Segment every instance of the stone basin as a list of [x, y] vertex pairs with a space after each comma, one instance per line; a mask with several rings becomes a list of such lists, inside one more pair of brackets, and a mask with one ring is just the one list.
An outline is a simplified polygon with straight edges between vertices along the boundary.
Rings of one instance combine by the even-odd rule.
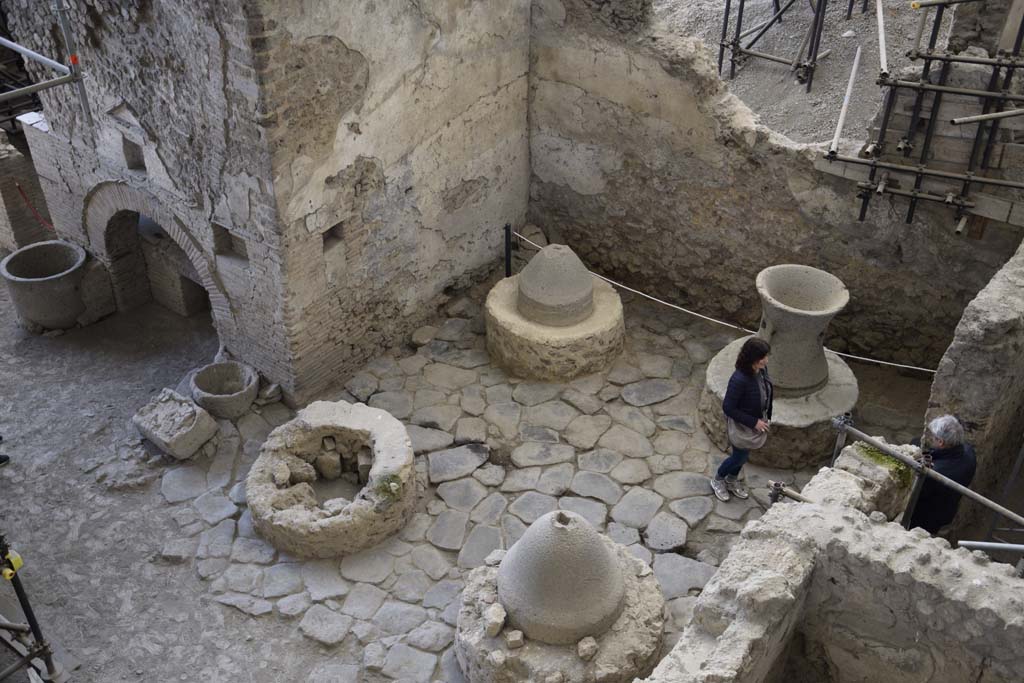
[[191, 377], [191, 392], [195, 402], [215, 416], [228, 419], [240, 418], [251, 406], [257, 395], [259, 387], [259, 374], [254, 368], [234, 361], [226, 361], [207, 365], [199, 370]]
[[59, 240], [52, 240], [32, 244], [15, 251], [0, 262], [0, 274], [6, 283], [17, 314], [23, 321], [45, 329], [67, 329], [75, 326], [85, 307], [80, 291], [86, 257], [86, 251], [75, 244]]

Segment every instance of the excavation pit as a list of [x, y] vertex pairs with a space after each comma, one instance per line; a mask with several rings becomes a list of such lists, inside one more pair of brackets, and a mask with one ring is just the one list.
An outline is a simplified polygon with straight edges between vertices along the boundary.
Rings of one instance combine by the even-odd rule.
[[[383, 410], [340, 402], [315, 402], [303, 410], [293, 420], [274, 430], [264, 445], [246, 480], [246, 493], [255, 528], [274, 546], [298, 557], [332, 558], [371, 547], [404, 527], [412, 513], [416, 497], [412, 446], [403, 424]], [[352, 499], [337, 496], [359, 489]]]

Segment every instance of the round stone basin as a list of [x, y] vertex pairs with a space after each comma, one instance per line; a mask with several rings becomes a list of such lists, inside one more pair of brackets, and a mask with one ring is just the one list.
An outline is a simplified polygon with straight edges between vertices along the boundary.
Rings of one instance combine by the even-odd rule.
[[235, 419], [242, 416], [249, 408], [257, 396], [259, 385], [259, 373], [249, 366], [233, 361], [226, 361], [207, 365], [194, 374], [191, 380], [191, 392], [196, 403], [217, 417]]
[[79, 317], [85, 310], [80, 291], [86, 254], [85, 250], [77, 245], [59, 239], [32, 244], [14, 252], [0, 262], [0, 275], [5, 280], [18, 316], [25, 321], [46, 329], [66, 329], [75, 326]]
[[[306, 558], [328, 558], [356, 552], [375, 545], [403, 528], [413, 513], [417, 495], [412, 446], [404, 425], [387, 412], [359, 404], [320, 401], [310, 404], [291, 421], [275, 429], [264, 444], [246, 479], [246, 496], [256, 530], [274, 546], [293, 555]], [[344, 491], [347, 487], [330, 485], [342, 478], [358, 491], [352, 500], [340, 497], [322, 500], [318, 494], [327, 490]]]
[[841, 280], [830, 273], [808, 266], [792, 264], [783, 264], [764, 269], [757, 275], [756, 286], [765, 304], [805, 315], [816, 315], [832, 317], [842, 310], [849, 303], [849, 291]]

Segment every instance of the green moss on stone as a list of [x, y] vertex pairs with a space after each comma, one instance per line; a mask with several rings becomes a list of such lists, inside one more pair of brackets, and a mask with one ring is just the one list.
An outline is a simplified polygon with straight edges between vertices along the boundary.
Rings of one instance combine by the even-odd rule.
[[912, 482], [913, 474], [911, 468], [898, 460], [871, 446], [862, 442], [857, 442], [855, 445], [859, 453], [870, 460], [889, 470], [898, 481], [902, 487], [909, 488]]
[[392, 503], [396, 502], [401, 499], [402, 489], [402, 483], [399, 477], [394, 474], [388, 474], [378, 479], [374, 489], [375, 493], [382, 499]]

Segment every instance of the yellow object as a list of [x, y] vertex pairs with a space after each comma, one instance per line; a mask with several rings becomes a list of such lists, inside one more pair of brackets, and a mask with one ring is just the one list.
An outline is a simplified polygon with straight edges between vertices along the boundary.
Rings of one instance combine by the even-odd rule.
[[0, 574], [7, 580], [11, 580], [19, 569], [23, 566], [23, 561], [20, 555], [15, 550], [10, 550], [5, 559], [8, 566], [5, 566]]
[[911, 4], [911, 8], [917, 10], [915, 9], [920, 9], [921, 6], [919, 2], [912, 2]]

